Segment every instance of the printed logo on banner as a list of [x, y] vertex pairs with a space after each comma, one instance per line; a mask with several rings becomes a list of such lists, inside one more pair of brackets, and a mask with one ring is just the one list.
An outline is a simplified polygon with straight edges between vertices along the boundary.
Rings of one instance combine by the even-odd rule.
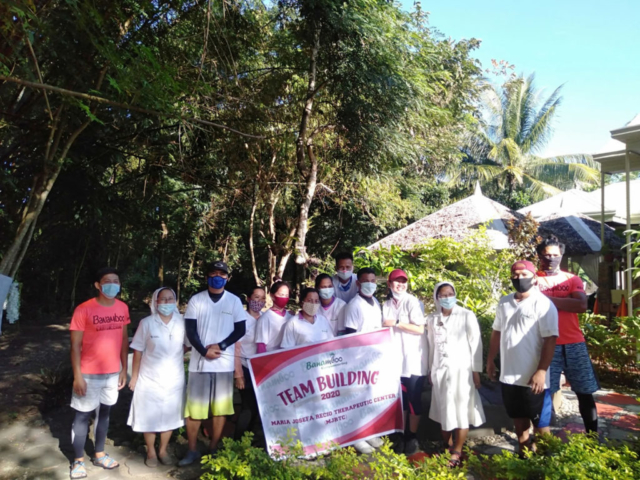
[[286, 437], [291, 427], [296, 429], [296, 440], [300, 440], [306, 453], [314, 453], [324, 451], [336, 444], [343, 446], [350, 445], [360, 440], [388, 434], [397, 431], [404, 431], [399, 368], [388, 328], [377, 331], [340, 337], [330, 341], [262, 354], [248, 360], [267, 442], [272, 454], [280, 451], [278, 441]]

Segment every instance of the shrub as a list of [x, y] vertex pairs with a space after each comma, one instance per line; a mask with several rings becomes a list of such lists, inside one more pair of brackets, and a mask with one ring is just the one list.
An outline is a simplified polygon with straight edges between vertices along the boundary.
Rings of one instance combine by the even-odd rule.
[[387, 439], [382, 447], [369, 457], [357, 455], [352, 447], [333, 450], [328, 456], [320, 456], [313, 462], [300, 459], [302, 452], [301, 446], [288, 439], [283, 442], [283, 449], [287, 455], [274, 462], [265, 451], [251, 446], [251, 434], [247, 433], [239, 442], [225, 437], [221, 451], [214, 457], [204, 457], [203, 462], [204, 471], [201, 480], [253, 479], [260, 480], [358, 480], [362, 479], [383, 480], [391, 478], [406, 480], [431, 479], [449, 480], [466, 478], [469, 471], [477, 480], [514, 479], [589, 480], [593, 479], [630, 480], [640, 478], [640, 466], [637, 452], [626, 444], [616, 445], [610, 443], [600, 444], [596, 438], [582, 434], [569, 435], [567, 444], [554, 436], [547, 436], [538, 443], [538, 454], [522, 459], [509, 452], [492, 456], [470, 454], [466, 464], [459, 468], [453, 469], [448, 468], [449, 454], [428, 458], [414, 464], [403, 455], [394, 453]]
[[433, 310], [433, 291], [436, 284], [441, 281], [449, 281], [455, 285], [460, 302], [479, 317], [484, 315], [493, 316], [497, 302], [500, 297], [511, 290], [510, 277], [510, 266], [515, 257], [509, 250], [499, 251], [492, 249], [484, 228], [459, 243], [449, 238], [432, 239], [421, 245], [405, 250], [395, 247], [372, 250], [360, 248], [355, 251], [356, 269], [366, 266], [372, 267], [378, 275], [386, 277], [393, 269], [400, 268], [406, 271], [409, 278], [409, 290], [424, 302], [426, 313]]
[[222, 439], [222, 448], [215, 457], [208, 456], [203, 459], [203, 467], [205, 471], [200, 478], [204, 480], [252, 479], [261, 480], [356, 480], [363, 479], [383, 480], [394, 478], [403, 480], [432, 479], [449, 480], [466, 478], [466, 468], [452, 470], [448, 468], [448, 454], [435, 458], [428, 458], [414, 465], [404, 455], [393, 453], [390, 442], [386, 438], [384, 445], [369, 457], [359, 456], [352, 447], [338, 448], [326, 456], [322, 455], [312, 462], [301, 459], [303, 455], [301, 445], [292, 441], [290, 437], [282, 441], [284, 455], [276, 460], [271, 459], [266, 452], [251, 445], [252, 434], [247, 432], [239, 442], [229, 438]]
[[505, 479], [517, 479], [590, 480], [594, 479], [607, 480], [631, 480], [640, 478], [640, 466], [638, 462], [638, 454], [626, 445], [600, 444], [596, 438], [582, 434], [568, 435], [567, 444], [557, 437], [547, 436], [538, 443], [538, 454], [532, 455], [525, 459], [520, 459], [513, 453], [505, 452], [501, 455], [488, 456], [484, 455], [475, 456], [471, 455], [468, 461], [469, 469], [476, 479], [482, 480]]
[[610, 367], [622, 373], [627, 373], [629, 368], [635, 366], [637, 357], [637, 342], [640, 337], [640, 317], [616, 317], [609, 322], [603, 315], [580, 314], [580, 320], [592, 359], [596, 360], [601, 365]]

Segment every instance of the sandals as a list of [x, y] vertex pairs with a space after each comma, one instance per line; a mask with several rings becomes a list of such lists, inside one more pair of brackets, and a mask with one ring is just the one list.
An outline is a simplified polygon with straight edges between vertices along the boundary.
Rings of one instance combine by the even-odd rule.
[[70, 478], [73, 480], [82, 479], [87, 478], [87, 473], [85, 467], [84, 461], [74, 461], [70, 467]]
[[[462, 452], [453, 450], [450, 451], [451, 457], [449, 464], [448, 463], [449, 468], [455, 468], [460, 466], [461, 462]], [[454, 458], [454, 454], [456, 457], [458, 458]]]
[[103, 456], [98, 458], [98, 457], [93, 458], [92, 461], [93, 465], [101, 467], [106, 470], [111, 470], [119, 467], [119, 463], [112, 458], [107, 454]]

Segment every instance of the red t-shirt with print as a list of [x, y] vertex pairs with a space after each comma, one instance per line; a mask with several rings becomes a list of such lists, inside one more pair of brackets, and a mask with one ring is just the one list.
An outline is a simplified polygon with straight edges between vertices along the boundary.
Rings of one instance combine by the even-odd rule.
[[81, 355], [81, 373], [86, 374], [107, 374], [120, 372], [121, 368], [120, 356], [123, 338], [123, 330], [130, 321], [129, 310], [125, 303], [116, 299], [114, 305], [109, 307], [100, 305], [94, 297], [76, 307], [71, 322], [70, 331], [84, 331], [83, 335]]
[[[560, 271], [554, 275], [547, 275], [543, 272], [538, 272], [538, 282], [540, 291], [548, 297], [563, 298], [569, 298], [573, 292], [584, 292], [584, 286], [582, 280], [577, 276], [568, 272]], [[578, 317], [577, 313], [564, 311], [558, 308], [558, 319], [559, 335], [556, 341], [556, 345], [570, 344], [584, 342], [585, 340], [580, 328]]]

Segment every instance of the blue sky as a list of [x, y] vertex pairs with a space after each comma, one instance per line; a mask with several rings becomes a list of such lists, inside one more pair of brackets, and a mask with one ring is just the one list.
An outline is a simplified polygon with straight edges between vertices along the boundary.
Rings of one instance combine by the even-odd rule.
[[[481, 48], [475, 54], [485, 68], [489, 67], [491, 59], [504, 60], [515, 65], [517, 74], [536, 72], [536, 84], [549, 96], [557, 86], [564, 84], [562, 91], [563, 101], [554, 125], [554, 136], [542, 153], [546, 155], [599, 152], [609, 139], [609, 130], [621, 127], [640, 112], [640, 4], [640, 0], [539, 0], [535, 3], [517, 0], [426, 0], [422, 2], [423, 10], [430, 12], [430, 25], [452, 39], [475, 38], [482, 40]], [[414, 0], [401, 0], [402, 8], [411, 9]]]

